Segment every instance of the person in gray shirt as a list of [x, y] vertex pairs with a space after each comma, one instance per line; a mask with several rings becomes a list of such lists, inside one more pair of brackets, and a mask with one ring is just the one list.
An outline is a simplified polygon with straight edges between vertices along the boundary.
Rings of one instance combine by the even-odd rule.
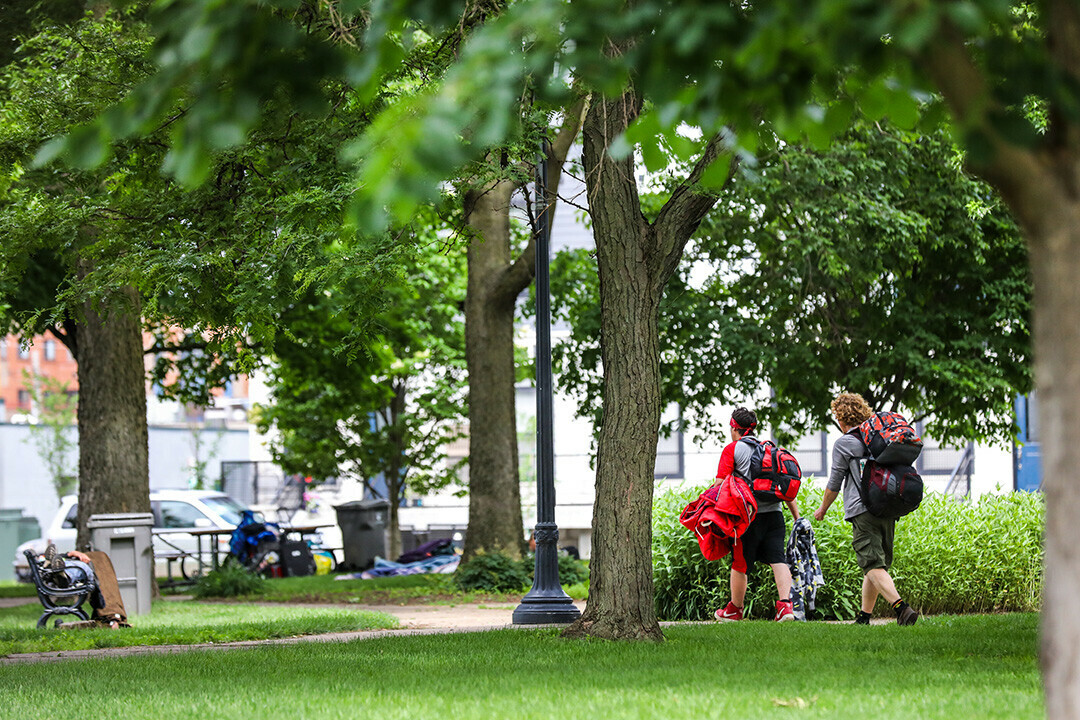
[[837, 423], [844, 435], [834, 443], [830, 475], [821, 505], [813, 514], [814, 520], [821, 521], [842, 489], [843, 495], [844, 519], [852, 523], [853, 543], [857, 561], [864, 574], [860, 611], [855, 620], [856, 624], [868, 624], [879, 594], [893, 607], [899, 625], [913, 625], [918, 619], [918, 613], [901, 598], [888, 571], [893, 559], [895, 519], [878, 518], [867, 511], [859, 492], [861, 468], [859, 461], [869, 454], [856, 428], [874, 413], [859, 394], [843, 393], [834, 398], [831, 408]]

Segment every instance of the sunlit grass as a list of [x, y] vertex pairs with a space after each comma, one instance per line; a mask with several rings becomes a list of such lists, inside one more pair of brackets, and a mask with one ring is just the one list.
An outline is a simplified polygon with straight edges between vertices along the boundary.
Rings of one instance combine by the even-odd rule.
[[118, 630], [100, 629], [83, 630], [37, 629], [36, 623], [43, 610], [38, 603], [0, 610], [0, 656], [16, 653], [37, 652], [143, 645], [187, 644], [209, 642], [228, 642], [393, 627], [398, 625], [396, 618], [382, 613], [335, 607], [319, 608], [163, 601], [155, 603], [152, 613], [131, 618], [132, 627]]
[[913, 627], [753, 622], [680, 626], [665, 629], [667, 641], [660, 644], [561, 640], [555, 631], [504, 630], [470, 634], [386, 638], [341, 644], [268, 647], [246, 650], [0, 667], [0, 703], [9, 717], [85, 718], [88, 706], [100, 717], [148, 718], [177, 717], [219, 718], [262, 717], [422, 719], [573, 718], [696, 720], [703, 718], [966, 718], [1038, 718], [1044, 716], [1036, 655], [1038, 618], [1032, 614], [925, 618]]

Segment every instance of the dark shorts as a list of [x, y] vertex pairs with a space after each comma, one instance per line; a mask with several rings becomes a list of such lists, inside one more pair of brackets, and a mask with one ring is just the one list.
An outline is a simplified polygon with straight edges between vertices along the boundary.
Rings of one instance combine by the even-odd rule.
[[855, 551], [858, 564], [864, 573], [877, 568], [889, 569], [893, 558], [895, 519], [882, 519], [874, 516], [867, 511], [852, 518], [853, 540], [852, 544]]
[[773, 511], [757, 515], [744, 534], [733, 547], [733, 569], [743, 573], [749, 573], [756, 561], [771, 564], [786, 563], [786, 544], [787, 534], [785, 517], [783, 511]]

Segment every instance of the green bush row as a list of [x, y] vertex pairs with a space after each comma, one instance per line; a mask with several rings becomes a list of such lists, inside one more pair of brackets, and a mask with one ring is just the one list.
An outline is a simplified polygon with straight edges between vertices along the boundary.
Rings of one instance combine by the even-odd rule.
[[[454, 576], [455, 583], [459, 589], [467, 591], [498, 592], [515, 592], [528, 589], [532, 582], [535, 568], [535, 556], [531, 554], [519, 560], [515, 560], [501, 553], [479, 553], [468, 562], [460, 565]], [[559, 553], [558, 558], [560, 584], [565, 585], [573, 585], [585, 582], [588, 578], [588, 570], [585, 564], [564, 553]]]
[[[1037, 610], [1040, 606], [1045, 507], [1041, 494], [1014, 493], [987, 495], [974, 502], [957, 501], [929, 490], [919, 508], [897, 522], [892, 575], [903, 598], [924, 613], [948, 613]], [[714, 563], [704, 560], [694, 536], [677, 521], [682, 509], [701, 493], [705, 486], [663, 492], [656, 498], [653, 511], [653, 553], [656, 608], [662, 620], [711, 620], [712, 612], [729, 600], [730, 556]], [[842, 503], [839, 497], [822, 522], [813, 522], [815, 541], [826, 585], [818, 591], [815, 617], [851, 619], [859, 608], [862, 577], [851, 546], [851, 524], [843, 520]], [[760, 564], [751, 572], [746, 606], [752, 616], [765, 617], [773, 612], [776, 593], [770, 567]], [[798, 499], [800, 513], [809, 518], [821, 502], [823, 483], [813, 479], [804, 485]], [[883, 602], [879, 600], [878, 611], [884, 611]]]

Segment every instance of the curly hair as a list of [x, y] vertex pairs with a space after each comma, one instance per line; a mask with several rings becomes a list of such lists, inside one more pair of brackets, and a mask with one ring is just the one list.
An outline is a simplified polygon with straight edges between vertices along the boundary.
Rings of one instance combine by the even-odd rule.
[[854, 427], [866, 420], [874, 413], [861, 395], [853, 393], [841, 393], [831, 402], [831, 409], [837, 421], [849, 427]]

